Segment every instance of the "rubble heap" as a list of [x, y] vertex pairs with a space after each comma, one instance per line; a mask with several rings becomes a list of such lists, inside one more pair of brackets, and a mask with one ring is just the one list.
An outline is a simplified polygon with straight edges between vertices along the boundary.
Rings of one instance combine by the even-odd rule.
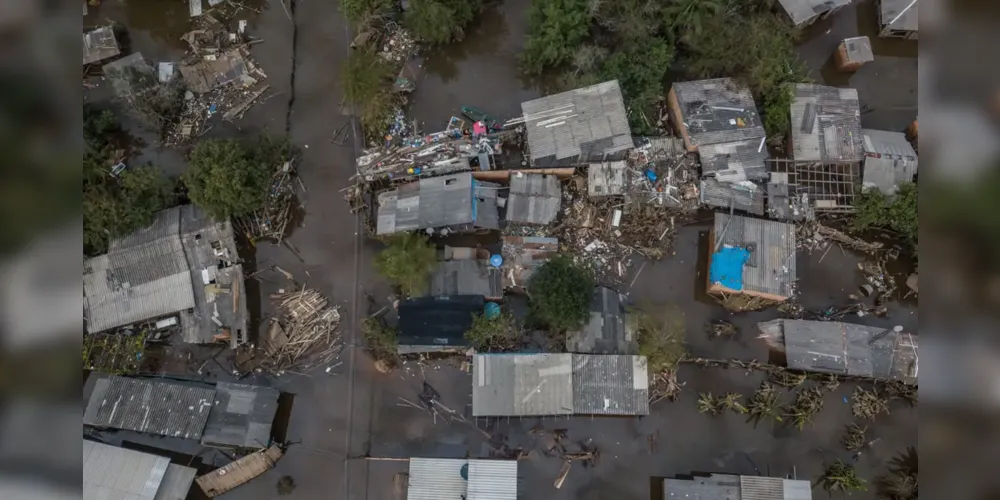
[[247, 215], [235, 218], [234, 223], [240, 228], [252, 243], [262, 239], [269, 239], [280, 242], [285, 236], [292, 218], [295, 197], [292, 182], [294, 173], [291, 161], [287, 161], [276, 171], [271, 180], [263, 207]]
[[262, 347], [264, 358], [260, 366], [280, 375], [284, 371], [294, 368], [304, 369], [329, 363], [339, 355], [341, 347], [337, 330], [340, 320], [339, 307], [330, 305], [328, 300], [317, 291], [303, 287], [300, 291], [272, 294], [271, 298], [281, 312], [281, 318], [271, 320]]

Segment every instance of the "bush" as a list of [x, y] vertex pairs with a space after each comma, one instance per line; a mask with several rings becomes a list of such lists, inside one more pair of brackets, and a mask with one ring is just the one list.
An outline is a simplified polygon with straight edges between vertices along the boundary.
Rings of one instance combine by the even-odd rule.
[[130, 165], [116, 177], [111, 176], [111, 170], [117, 160], [115, 150], [116, 141], [123, 140], [125, 134], [112, 113], [108, 111], [99, 112], [90, 108], [84, 108], [84, 131], [85, 147], [83, 162], [83, 211], [84, 253], [91, 256], [106, 252], [110, 239], [127, 235], [153, 222], [156, 212], [173, 205], [172, 185], [159, 170], [151, 166]]
[[345, 100], [354, 107], [366, 135], [370, 137], [381, 137], [385, 132], [395, 110], [397, 98], [390, 88], [394, 75], [393, 67], [384, 59], [372, 50], [363, 49], [352, 51], [342, 67], [341, 82], [344, 89]]
[[410, 5], [404, 17], [404, 24], [418, 39], [433, 44], [443, 44], [464, 39], [464, 29], [472, 22], [480, 6], [476, 0], [413, 0]]
[[649, 112], [664, 93], [663, 79], [673, 60], [674, 48], [663, 39], [650, 38], [642, 45], [631, 45], [614, 52], [601, 64], [599, 81], [618, 80], [626, 103], [631, 111], [629, 118], [631, 128], [637, 135], [655, 135], [656, 115], [653, 115], [653, 122], [648, 122]]
[[522, 70], [528, 75], [539, 75], [547, 69], [556, 67], [569, 62], [574, 51], [585, 39], [589, 33], [590, 13], [587, 0], [534, 0], [529, 11], [529, 29], [521, 59]]
[[673, 305], [664, 305], [654, 306], [650, 304], [644, 304], [640, 307], [630, 310], [628, 317], [636, 332], [639, 354], [647, 357], [648, 368], [650, 373], [658, 373], [668, 370], [673, 369], [686, 354], [686, 350], [684, 346], [685, 328], [683, 312]]
[[262, 207], [265, 202], [271, 179], [277, 168], [291, 157], [290, 147], [287, 143], [275, 142], [262, 137], [257, 143], [249, 144], [235, 140], [210, 140], [198, 143], [189, 156], [189, 169], [182, 177], [191, 200], [218, 220], [225, 220], [233, 216], [245, 215]]
[[430, 274], [438, 265], [437, 251], [424, 235], [417, 233], [402, 233], [389, 236], [386, 240], [386, 247], [376, 256], [374, 264], [379, 273], [401, 289], [402, 293], [407, 296], [418, 296], [427, 290]]
[[554, 330], [561, 332], [579, 330], [589, 318], [589, 308], [595, 284], [590, 272], [586, 269], [577, 265], [568, 256], [559, 256], [541, 265], [530, 280], [528, 288], [532, 317]]
[[918, 236], [917, 191], [916, 183], [904, 183], [899, 186], [898, 192], [892, 197], [887, 196], [877, 189], [866, 189], [854, 202], [855, 214], [851, 226], [856, 230], [865, 230], [873, 227], [889, 229], [899, 233], [910, 243], [915, 244]]
[[340, 4], [342, 13], [352, 24], [357, 25], [368, 23], [379, 17], [387, 16], [391, 11], [393, 7], [393, 0], [342, 0]]
[[794, 99], [794, 83], [786, 83], [777, 86], [768, 93], [762, 96], [763, 111], [762, 117], [767, 136], [775, 140], [787, 138], [791, 129], [790, 107]]
[[362, 333], [372, 357], [376, 360], [384, 362], [390, 369], [394, 364], [398, 357], [398, 343], [396, 331], [389, 327], [378, 318], [369, 317], [365, 317], [362, 321], [361, 327]]
[[495, 318], [488, 318], [482, 314], [474, 314], [472, 327], [466, 332], [464, 336], [476, 350], [481, 352], [509, 350], [517, 344], [520, 332], [519, 325], [509, 312], [505, 311]]

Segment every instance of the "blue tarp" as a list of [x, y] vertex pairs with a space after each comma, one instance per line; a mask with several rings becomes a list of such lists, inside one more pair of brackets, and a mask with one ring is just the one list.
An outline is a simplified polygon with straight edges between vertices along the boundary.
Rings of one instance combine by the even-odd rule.
[[712, 255], [709, 272], [710, 276], [710, 282], [713, 284], [720, 284], [725, 287], [734, 290], [743, 290], [742, 276], [743, 268], [750, 256], [750, 252], [746, 248], [730, 247], [727, 246], [722, 248], [717, 252]]

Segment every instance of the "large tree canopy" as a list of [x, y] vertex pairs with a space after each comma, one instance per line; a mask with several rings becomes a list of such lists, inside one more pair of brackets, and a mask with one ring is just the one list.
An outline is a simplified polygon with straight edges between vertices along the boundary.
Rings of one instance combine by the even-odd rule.
[[478, 0], [413, 0], [410, 5], [404, 17], [404, 22], [407, 28], [419, 39], [432, 44], [442, 44], [463, 39], [466, 27], [471, 23], [480, 6]]
[[425, 292], [428, 286], [430, 274], [438, 264], [436, 249], [427, 239], [424, 235], [416, 233], [401, 233], [390, 236], [386, 241], [386, 247], [376, 257], [374, 265], [381, 275], [400, 288], [406, 296], [417, 296]]
[[530, 305], [533, 317], [555, 331], [571, 331], [581, 328], [589, 317], [589, 308], [595, 284], [591, 274], [585, 269], [575, 264], [568, 256], [558, 256], [539, 267], [529, 282]]
[[289, 156], [288, 145], [262, 138], [258, 142], [250, 144], [235, 140], [210, 140], [199, 143], [192, 151], [189, 160], [189, 169], [182, 177], [191, 200], [219, 220], [249, 213], [263, 206], [271, 178], [276, 170]]

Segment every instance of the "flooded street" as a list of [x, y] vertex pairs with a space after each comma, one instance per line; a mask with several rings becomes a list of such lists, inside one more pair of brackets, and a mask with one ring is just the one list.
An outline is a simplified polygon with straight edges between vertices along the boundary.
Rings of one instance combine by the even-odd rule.
[[[371, 265], [378, 244], [365, 236], [356, 216], [350, 213], [341, 190], [349, 185], [361, 141], [341, 109], [340, 69], [352, 38], [336, 2], [306, 0], [246, 1], [236, 18], [249, 20], [247, 34], [263, 41], [250, 47], [254, 60], [267, 75], [274, 95], [254, 105], [241, 120], [228, 124], [216, 119], [205, 137], [250, 137], [262, 133], [285, 136], [300, 149], [299, 174], [307, 191], [299, 195], [305, 214], [285, 245], [262, 243], [255, 249], [255, 269], [278, 265], [340, 306], [345, 347], [339, 368], [272, 378], [254, 374], [245, 382], [272, 386], [292, 395], [285, 423], [279, 426], [292, 446], [272, 471], [220, 498], [250, 500], [277, 498], [276, 485], [281, 476], [293, 476], [296, 486], [288, 500], [325, 498], [390, 499], [393, 474], [406, 463], [365, 461], [362, 457], [488, 457], [494, 450], [483, 432], [461, 422], [433, 422], [427, 413], [398, 405], [400, 396], [413, 400], [425, 378], [442, 396], [443, 403], [470, 416], [471, 377], [448, 362], [422, 368], [414, 362], [388, 374], [376, 373], [359, 337], [357, 320], [367, 314], [367, 294], [382, 306], [390, 291]], [[678, 401], [657, 403], [645, 418], [502, 419], [478, 422], [485, 432], [527, 447], [531, 427], [565, 428], [573, 441], [592, 437], [601, 450], [601, 463], [591, 470], [575, 465], [562, 489], [551, 487], [562, 462], [539, 456], [519, 463], [520, 490], [524, 499], [648, 499], [651, 478], [706, 471], [754, 474], [754, 467], [777, 477], [796, 470], [799, 478], [817, 478], [826, 462], [850, 457], [838, 443], [851, 409], [843, 400], [854, 389], [849, 383], [827, 396], [826, 408], [804, 432], [762, 424], [757, 429], [736, 414], [710, 418], [697, 413], [696, 400], [700, 391], [752, 393], [762, 378], [739, 371], [684, 366], [678, 378], [687, 384]], [[520, 115], [520, 103], [542, 95], [519, 78], [516, 61], [525, 37], [529, 0], [508, 0], [486, 11], [461, 42], [426, 54], [424, 75], [411, 96], [410, 116], [423, 123], [425, 132], [443, 129], [449, 118], [468, 105], [505, 118]], [[755, 323], [778, 317], [777, 310], [731, 314], [704, 296], [708, 221], [681, 228], [668, 258], [643, 266], [637, 258], [629, 271], [629, 300], [677, 304], [684, 312], [691, 355], [714, 358], [767, 359], [768, 351], [757, 337]], [[869, 1], [850, 7], [809, 29], [799, 50], [815, 80], [859, 88], [865, 126], [899, 131], [914, 119], [916, 103], [915, 42], [876, 44], [874, 61], [849, 78], [824, 75], [823, 66], [843, 38], [874, 30]], [[116, 20], [127, 28], [131, 47], [152, 62], [179, 60], [186, 47], [179, 37], [191, 27], [187, 3], [180, 0], [104, 0], [83, 22], [90, 26]], [[810, 310], [849, 304], [863, 278], [856, 265], [862, 257], [835, 247], [829, 252], [799, 252], [797, 260], [801, 304]], [[858, 470], [867, 478], [882, 470], [887, 459], [914, 440], [917, 410], [895, 405], [890, 413], [869, 428], [880, 444], [858, 461]], [[225, 353], [212, 362], [216, 349], [192, 348], [166, 354], [192, 378], [202, 365], [209, 380], [232, 380]], [[127, 117], [124, 123], [147, 143], [141, 157], [131, 161], [152, 162], [173, 177], [185, 171], [184, 150], [154, 148], [155, 138]], [[223, 465], [229, 458], [183, 443], [120, 433], [103, 433], [108, 442], [130, 441], [198, 457], [207, 464]], [[851, 322], [916, 330], [916, 304], [893, 300], [888, 318], [848, 318]], [[258, 310], [263, 317], [275, 312], [267, 296], [291, 285], [274, 273], [260, 281]], [[733, 340], [709, 340], [704, 327], [714, 318], [734, 322], [742, 333]], [[86, 92], [85, 101], [107, 105], [112, 98], [106, 82]], [[345, 124], [351, 133], [344, 145], [333, 144], [330, 137]], [[856, 493], [852, 498], [875, 498], [871, 491]]]

